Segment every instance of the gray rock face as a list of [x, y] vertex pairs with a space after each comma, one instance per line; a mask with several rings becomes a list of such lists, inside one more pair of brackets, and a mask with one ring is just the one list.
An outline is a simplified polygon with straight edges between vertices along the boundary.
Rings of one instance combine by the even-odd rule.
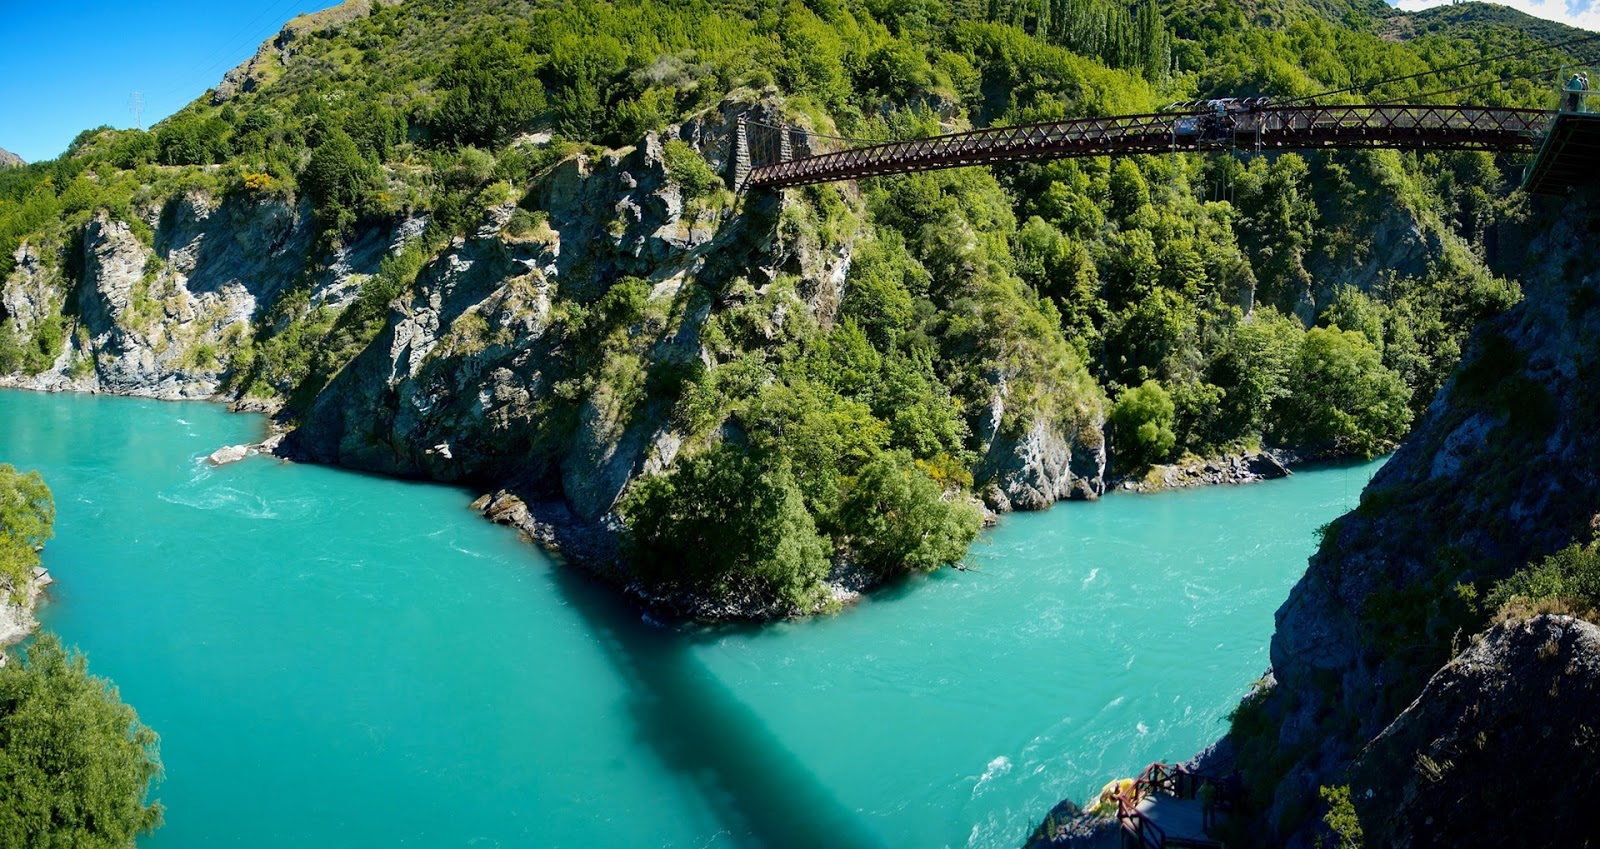
[[[37, 389], [103, 392], [167, 399], [213, 397], [230, 368], [233, 355], [249, 344], [262, 316], [304, 271], [313, 234], [310, 202], [291, 204], [276, 196], [232, 195], [220, 203], [193, 192], [173, 198], [151, 217], [155, 244], [145, 244], [128, 223], [101, 214], [85, 227], [79, 260], [84, 275], [76, 285], [24, 244], [17, 252], [18, 268], [0, 289], [0, 299], [26, 334], [38, 323], [62, 311], [77, 316], [76, 333], [66, 335], [55, 366], [41, 374], [23, 378], [0, 378], [0, 383]], [[374, 274], [396, 235], [379, 230], [343, 252], [335, 264], [315, 277], [312, 302], [340, 305], [352, 298], [363, 275]]]
[[[609, 532], [612, 508], [631, 480], [669, 465], [684, 441], [670, 424], [671, 400], [651, 398], [624, 374], [649, 375], [703, 360], [699, 330], [713, 310], [704, 293], [723, 292], [752, 268], [786, 267], [798, 273], [801, 308], [822, 325], [831, 323], [850, 258], [849, 245], [829, 250], [807, 244], [762, 243], [743, 232], [744, 217], [690, 212], [662, 162], [662, 138], [651, 134], [631, 153], [576, 157], [557, 166], [533, 195], [548, 224], [521, 238], [502, 232], [514, 208], [503, 206], [423, 271], [414, 295], [392, 306], [387, 329], [316, 398], [284, 449], [291, 454], [385, 473], [507, 484], [530, 504], [556, 500], [570, 509], [570, 521], [541, 523], [537, 527]], [[583, 389], [575, 405], [569, 364], [575, 342], [552, 310], [553, 293], [592, 303], [624, 275], [651, 283], [648, 316], [628, 331], [629, 344], [603, 372], [620, 376]], [[691, 141], [719, 137], [738, 112], [730, 106], [672, 132]]]
[[0, 170], [13, 167], [19, 167], [26, 164], [21, 157], [0, 147]]
[[[39, 626], [34, 614], [42, 591], [54, 581], [44, 569], [35, 569], [35, 575], [23, 592], [21, 602], [13, 605], [9, 600], [10, 587], [0, 583], [0, 649], [21, 641], [36, 630]], [[4, 652], [0, 650], [0, 665], [3, 665]]]
[[1231, 454], [1192, 462], [1154, 466], [1149, 473], [1136, 479], [1132, 478], [1123, 479], [1115, 483], [1118, 489], [1133, 491], [1146, 491], [1216, 485], [1250, 483], [1287, 477], [1292, 473], [1284, 461], [1266, 451]]
[[987, 506], [999, 513], [1015, 510], [1043, 510], [1063, 499], [1095, 499], [1104, 493], [1107, 462], [1103, 412], [1097, 412], [1090, 427], [1079, 427], [1035, 418], [1018, 436], [1007, 432], [1004, 424], [1010, 387], [1003, 376], [995, 380], [989, 409], [979, 423], [979, 435], [986, 447], [975, 478], [992, 482], [981, 493]]
[[[1304, 575], [1279, 611], [1270, 654], [1278, 683], [1266, 704], [1278, 727], [1278, 750], [1296, 754], [1274, 802], [1268, 821], [1288, 831], [1305, 825], [1295, 817], [1319, 786], [1338, 784], [1361, 742], [1377, 736], [1418, 696], [1434, 671], [1448, 659], [1452, 620], [1440, 614], [1428, 619], [1426, 600], [1445, 605], [1454, 583], [1477, 581], [1481, 587], [1588, 535], [1600, 495], [1600, 431], [1594, 427], [1600, 403], [1600, 266], [1589, 247], [1588, 222], [1600, 211], [1592, 198], [1578, 197], [1544, 218], [1540, 234], [1527, 251], [1529, 265], [1514, 270], [1526, 289], [1526, 302], [1477, 330], [1460, 368], [1408, 439], [1363, 493], [1361, 508], [1332, 525]], [[1385, 636], [1396, 613], [1412, 617], [1403, 637]], [[1395, 641], [1412, 647], [1396, 652]]]
[[1106, 459], [1103, 440], [1095, 439], [1099, 430], [1077, 435], [1038, 420], [1020, 438], [998, 437], [992, 442], [984, 464], [996, 478], [996, 483], [986, 494], [986, 501], [992, 509], [1003, 512], [1007, 510], [1042, 510], [1063, 499], [1094, 499], [1103, 494]]
[[1591, 767], [1600, 761], [1600, 627], [1572, 617], [1544, 615], [1496, 627], [1434, 675], [1419, 698], [1365, 748], [1350, 771], [1351, 793], [1368, 845], [1389, 847], [1532, 846], [1582, 846], [1600, 834], [1600, 808], [1590, 803], [1600, 791], [1600, 775]]

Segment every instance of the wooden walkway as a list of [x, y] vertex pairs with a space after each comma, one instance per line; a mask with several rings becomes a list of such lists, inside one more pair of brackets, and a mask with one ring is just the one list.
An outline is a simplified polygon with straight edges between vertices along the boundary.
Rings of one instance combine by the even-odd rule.
[[[1220, 843], [1206, 833], [1203, 803], [1196, 798], [1184, 799], [1158, 792], [1144, 797], [1137, 805], [1137, 809], [1143, 817], [1160, 828], [1164, 838], [1162, 845], [1168, 847], [1221, 847]], [[1124, 819], [1124, 831], [1133, 831], [1129, 820]]]
[[1239, 802], [1240, 790], [1237, 776], [1221, 779], [1186, 771], [1181, 766], [1153, 763], [1135, 780], [1132, 791], [1115, 793], [1123, 845], [1143, 849], [1166, 849], [1170, 847], [1187, 847], [1191, 849], [1222, 849], [1223, 844], [1206, 833], [1208, 828], [1234, 810]]

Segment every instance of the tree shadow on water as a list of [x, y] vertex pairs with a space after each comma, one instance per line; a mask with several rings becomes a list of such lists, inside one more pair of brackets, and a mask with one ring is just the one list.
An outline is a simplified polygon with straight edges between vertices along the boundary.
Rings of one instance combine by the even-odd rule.
[[637, 726], [639, 745], [647, 746], [673, 772], [696, 787], [736, 845], [774, 849], [833, 847], [840, 849], [873, 849], [886, 845], [811, 772], [773, 733], [766, 722], [716, 678], [694, 655], [695, 636], [645, 624], [636, 609], [565, 565], [552, 569], [556, 585], [571, 609], [575, 610], [629, 688], [628, 707]]

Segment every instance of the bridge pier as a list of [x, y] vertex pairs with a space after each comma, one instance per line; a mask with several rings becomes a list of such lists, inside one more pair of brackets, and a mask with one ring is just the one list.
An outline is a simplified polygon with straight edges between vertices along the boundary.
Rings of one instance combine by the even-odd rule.
[[732, 159], [732, 184], [736, 190], [741, 190], [747, 182], [752, 165], [749, 143], [748, 130], [745, 115], [741, 114], [738, 118], [735, 131], [734, 148]]

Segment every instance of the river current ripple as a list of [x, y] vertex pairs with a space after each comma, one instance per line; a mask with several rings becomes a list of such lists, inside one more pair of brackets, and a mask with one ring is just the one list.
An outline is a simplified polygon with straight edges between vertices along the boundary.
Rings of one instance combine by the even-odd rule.
[[205, 847], [1013, 847], [1060, 797], [1081, 798], [1156, 759], [1184, 759], [1222, 732], [1224, 715], [1265, 667], [1273, 615], [1314, 550], [1314, 530], [1351, 507], [1378, 463], [1306, 471], [1282, 481], [1149, 496], [1123, 495], [1007, 518], [974, 546], [968, 573], [947, 570], [888, 588], [841, 616], [754, 628], [665, 629], [466, 508], [474, 493], [256, 457], [217, 469], [202, 459], [216, 447], [260, 438], [263, 421], [212, 405], [0, 391], [0, 462], [41, 470], [58, 498], [57, 536], [44, 555], [59, 581], [41, 618], [108, 676], [162, 738], [167, 825], [141, 847]]

